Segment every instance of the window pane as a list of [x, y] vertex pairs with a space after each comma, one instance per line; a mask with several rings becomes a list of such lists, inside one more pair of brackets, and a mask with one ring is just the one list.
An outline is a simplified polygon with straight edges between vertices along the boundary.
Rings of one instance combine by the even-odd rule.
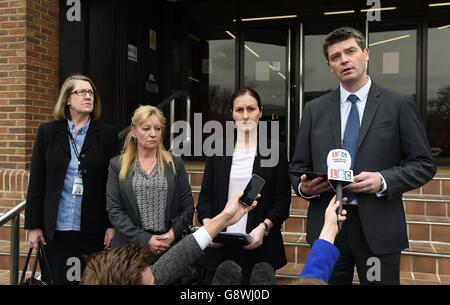
[[443, 27], [447, 24], [443, 24], [440, 26], [428, 29], [428, 54], [427, 107], [427, 128], [433, 155], [440, 158], [450, 158], [450, 133], [449, 129], [450, 123], [450, 62], [448, 59], [448, 50], [450, 46], [450, 27]]
[[416, 30], [402, 30], [400, 31], [393, 31], [371, 32], [369, 35], [369, 76], [379, 85], [401, 92], [415, 95], [416, 91]]
[[264, 29], [245, 30], [244, 53], [244, 86], [248, 86], [256, 90], [260, 96], [263, 109], [263, 115], [262, 119], [266, 121], [280, 121], [280, 141], [286, 141], [286, 98], [287, 94], [286, 89], [288, 75], [287, 74], [287, 52], [288, 30]]
[[327, 63], [322, 51], [324, 42], [326, 35], [305, 35], [304, 52], [304, 100], [307, 102], [324, 94], [338, 87], [339, 82], [331, 72], [327, 65]]

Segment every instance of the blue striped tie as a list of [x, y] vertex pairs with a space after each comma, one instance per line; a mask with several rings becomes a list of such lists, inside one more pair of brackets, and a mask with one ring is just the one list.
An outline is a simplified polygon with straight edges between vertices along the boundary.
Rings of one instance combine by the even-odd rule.
[[[342, 148], [346, 150], [350, 153], [351, 159], [351, 169], [353, 169], [355, 161], [357, 144], [360, 126], [360, 122], [358, 110], [356, 104], [358, 100], [357, 96], [353, 94], [350, 94], [347, 100], [351, 102], [352, 106], [346, 123], [343, 140]], [[344, 190], [344, 196], [348, 198], [348, 204], [355, 199], [354, 193]]]

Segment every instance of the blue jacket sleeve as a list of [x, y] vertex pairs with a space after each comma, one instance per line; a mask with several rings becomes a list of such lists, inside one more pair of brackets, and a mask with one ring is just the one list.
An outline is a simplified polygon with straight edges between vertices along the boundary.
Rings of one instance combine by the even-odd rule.
[[300, 278], [314, 278], [319, 279], [325, 282], [328, 282], [334, 267], [338, 258], [340, 254], [338, 250], [334, 245], [327, 241], [321, 239], [317, 239], [314, 243], [311, 251], [305, 263], [303, 270], [300, 275]]

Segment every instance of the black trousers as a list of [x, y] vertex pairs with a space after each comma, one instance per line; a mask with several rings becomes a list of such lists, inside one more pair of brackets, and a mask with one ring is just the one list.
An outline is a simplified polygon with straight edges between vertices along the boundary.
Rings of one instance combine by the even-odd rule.
[[344, 207], [347, 211], [347, 218], [343, 225], [342, 231], [336, 238], [335, 243], [341, 254], [337, 262], [330, 279], [329, 284], [336, 285], [351, 285], [353, 280], [354, 266], [356, 265], [359, 280], [362, 285], [400, 285], [400, 252], [391, 253], [383, 255], [376, 255], [370, 250], [362, 229], [358, 211], [358, 206], [345, 205]]
[[[81, 275], [83, 270], [90, 255], [103, 250], [104, 234], [83, 235], [79, 232], [73, 231], [56, 231], [53, 240], [46, 240], [47, 244], [45, 248], [48, 259], [48, 261], [54, 282], [57, 285], [76, 285], [80, 282], [76, 279], [77, 275]], [[49, 276], [44, 268], [42, 272], [43, 280], [48, 284]], [[81, 270], [74, 270], [79, 266]], [[76, 262], [77, 258], [80, 264]]]

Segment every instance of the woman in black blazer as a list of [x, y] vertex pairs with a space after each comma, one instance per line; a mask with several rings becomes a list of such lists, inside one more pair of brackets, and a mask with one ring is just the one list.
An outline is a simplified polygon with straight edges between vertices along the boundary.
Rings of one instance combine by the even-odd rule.
[[[113, 127], [99, 121], [101, 113], [101, 104], [100, 97], [93, 83], [88, 77], [81, 75], [74, 75], [67, 78], [61, 88], [57, 102], [53, 111], [54, 121], [42, 124], [39, 128], [33, 150], [25, 216], [25, 225], [30, 246], [36, 248], [39, 242], [44, 244], [55, 284], [78, 284], [84, 264], [85, 256], [109, 247], [115, 233], [109, 221], [106, 210], [106, 185], [109, 160], [119, 153], [120, 146], [117, 133]], [[44, 281], [48, 281], [50, 276], [43, 271]]]
[[212, 243], [206, 251], [206, 257], [199, 262], [208, 270], [204, 283], [208, 284], [211, 280], [218, 264], [228, 259], [234, 260], [241, 266], [243, 274], [243, 282], [248, 283], [253, 265], [259, 262], [267, 262], [277, 269], [283, 267], [287, 262], [280, 227], [284, 221], [288, 218], [291, 198], [290, 186], [287, 173], [288, 165], [285, 147], [277, 141], [266, 139], [272, 149], [278, 149], [278, 162], [273, 166], [268, 166], [261, 161], [269, 161], [272, 156], [263, 157], [260, 149], [262, 137], [266, 136], [258, 132], [258, 126], [262, 113], [262, 108], [260, 98], [257, 92], [250, 88], [244, 88], [236, 91], [231, 98], [231, 109], [233, 118], [237, 126], [237, 135], [232, 155], [216, 156], [210, 157], [207, 162], [197, 208], [199, 221], [204, 224], [223, 210], [228, 199], [238, 192], [243, 190], [253, 174], [261, 176], [265, 181], [257, 207], [253, 210], [237, 224], [227, 228], [228, 232], [248, 233], [253, 237], [253, 242], [245, 247]]
[[107, 209], [112, 225], [117, 229], [117, 235], [114, 241], [114, 245], [121, 245], [132, 242], [144, 243], [148, 245], [153, 254], [160, 255], [181, 238], [183, 231], [187, 230], [192, 223], [194, 210], [193, 198], [182, 159], [174, 156], [165, 150], [161, 139], [164, 133], [165, 119], [161, 111], [153, 106], [145, 105], [138, 108], [134, 113], [131, 125], [131, 129], [125, 140], [123, 153], [111, 160], [107, 185]]

